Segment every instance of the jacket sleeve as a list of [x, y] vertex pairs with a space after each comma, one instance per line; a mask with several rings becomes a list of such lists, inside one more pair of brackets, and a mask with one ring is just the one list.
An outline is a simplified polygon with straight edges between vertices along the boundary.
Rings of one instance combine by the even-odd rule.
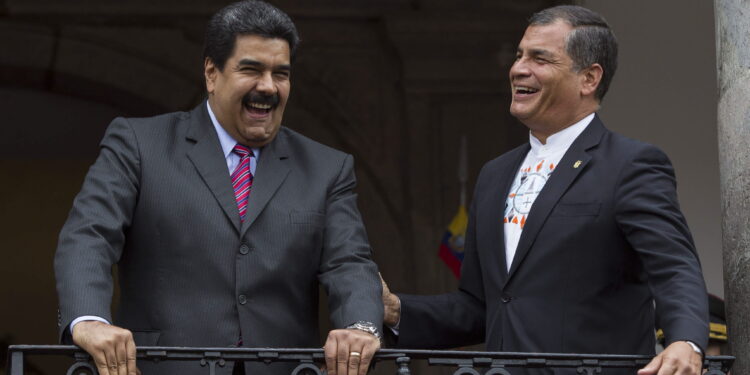
[[353, 158], [348, 154], [343, 160], [340, 171], [328, 193], [326, 204], [325, 228], [322, 254], [317, 277], [327, 292], [331, 320], [335, 328], [342, 328], [358, 321], [366, 321], [372, 323], [377, 327], [381, 327], [383, 318], [382, 289], [376, 265], [371, 258], [372, 253], [361, 217], [356, 204], [357, 195], [353, 192], [356, 182], [353, 167]]
[[117, 118], [109, 126], [100, 145], [100, 154], [87, 173], [81, 190], [74, 200], [72, 208], [60, 234], [54, 262], [57, 289], [60, 307], [59, 333], [62, 341], [67, 341], [68, 326], [75, 318], [86, 315], [98, 316], [112, 322], [110, 307], [113, 289], [112, 268], [119, 260], [125, 241], [125, 232], [130, 224], [139, 189], [139, 153], [135, 134], [125, 118]]
[[476, 247], [476, 211], [476, 198], [470, 207], [469, 220], [465, 241], [465, 251], [461, 271], [459, 289], [455, 292], [437, 295], [425, 296], [400, 294], [401, 304], [401, 316], [397, 346], [401, 348], [442, 349], [477, 344], [485, 341], [485, 305], [482, 273]]
[[698, 256], [689, 230], [678, 204], [674, 171], [666, 155], [656, 147], [648, 145], [635, 153], [635, 157], [621, 173], [615, 194], [617, 222], [630, 244], [639, 255], [648, 276], [649, 285], [655, 298], [659, 326], [664, 330], [667, 344], [677, 341], [690, 340], [705, 350], [708, 339], [708, 300]]

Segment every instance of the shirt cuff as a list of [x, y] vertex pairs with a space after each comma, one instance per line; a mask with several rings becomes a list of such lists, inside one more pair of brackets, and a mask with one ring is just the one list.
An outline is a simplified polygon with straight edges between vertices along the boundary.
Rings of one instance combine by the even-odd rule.
[[702, 352], [701, 348], [691, 341], [687, 340], [685, 342], [689, 344], [695, 352], [702, 356], [703, 356], [703, 352]]
[[396, 336], [399, 336], [400, 318], [399, 316], [399, 320], [396, 323], [396, 324], [392, 326], [386, 325], [389, 330]]
[[85, 321], [98, 321], [102, 322], [106, 324], [111, 324], [110, 322], [103, 318], [96, 316], [82, 316], [73, 320], [70, 325], [70, 332], [72, 337], [74, 326], [80, 322]]

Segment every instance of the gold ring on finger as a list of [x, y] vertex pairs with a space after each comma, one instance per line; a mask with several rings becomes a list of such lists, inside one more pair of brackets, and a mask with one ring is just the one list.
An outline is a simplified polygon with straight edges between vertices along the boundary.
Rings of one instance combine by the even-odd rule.
[[361, 354], [360, 352], [353, 351], [349, 353], [350, 356], [354, 356], [358, 357], [362, 355]]

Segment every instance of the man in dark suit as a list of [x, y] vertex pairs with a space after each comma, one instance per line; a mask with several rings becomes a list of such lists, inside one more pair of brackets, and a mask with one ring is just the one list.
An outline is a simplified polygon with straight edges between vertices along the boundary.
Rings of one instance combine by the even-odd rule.
[[[280, 126], [290, 89], [291, 64], [299, 38], [293, 22], [281, 10], [260, 1], [242, 1], [222, 9], [210, 19], [205, 40], [205, 79], [209, 99], [192, 110], [147, 118], [115, 118], [104, 136], [99, 157], [90, 170], [60, 235], [55, 264], [61, 312], [61, 340], [76, 343], [92, 355], [100, 374], [136, 374], [135, 345], [226, 347], [319, 347], [318, 331], [318, 285], [327, 291], [333, 327], [324, 346], [329, 374], [364, 374], [380, 343], [378, 327], [382, 324], [381, 287], [356, 202], [353, 157], [320, 144]], [[203, 374], [206, 369], [193, 362], [138, 363], [145, 374]], [[117, 315], [110, 315], [113, 265], [117, 265], [121, 295]], [[289, 365], [246, 364], [248, 373], [290, 373]], [[220, 374], [243, 373], [245, 367], [240, 362], [216, 369]]]
[[531, 141], [485, 164], [477, 180], [470, 212], [459, 291], [439, 296], [394, 295], [385, 289], [386, 325], [397, 326], [399, 347], [447, 348], [486, 341], [487, 350], [565, 353], [654, 354], [654, 299], [669, 346], [638, 374], [698, 374], [701, 366], [701, 351], [707, 343], [707, 297], [697, 254], [686, 222], [678, 207], [674, 172], [666, 155], [656, 147], [609, 132], [596, 114], [617, 66], [617, 42], [605, 20], [595, 12], [576, 6], [558, 6], [533, 15], [519, 46], [510, 74], [512, 89], [511, 113], [529, 128]]

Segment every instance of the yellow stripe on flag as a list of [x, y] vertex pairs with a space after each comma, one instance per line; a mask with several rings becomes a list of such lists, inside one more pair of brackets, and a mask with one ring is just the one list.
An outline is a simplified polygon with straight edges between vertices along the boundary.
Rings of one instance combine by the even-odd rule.
[[468, 223], [468, 217], [466, 209], [463, 205], [460, 205], [456, 214], [447, 229], [454, 235], [465, 235]]

